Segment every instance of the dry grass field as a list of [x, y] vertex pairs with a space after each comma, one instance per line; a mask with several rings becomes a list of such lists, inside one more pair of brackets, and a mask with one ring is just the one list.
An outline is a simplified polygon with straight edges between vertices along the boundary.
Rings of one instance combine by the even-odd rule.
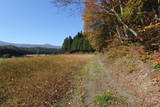
[[51, 56], [36, 56], [28, 58], [21, 58], [1, 59], [0, 62], [0, 106], [30, 106], [48, 106], [55, 103], [59, 100], [65, 96], [72, 86], [72, 81], [76, 72], [80, 69], [86, 64], [88, 59], [92, 57], [94, 55], [55, 55]]

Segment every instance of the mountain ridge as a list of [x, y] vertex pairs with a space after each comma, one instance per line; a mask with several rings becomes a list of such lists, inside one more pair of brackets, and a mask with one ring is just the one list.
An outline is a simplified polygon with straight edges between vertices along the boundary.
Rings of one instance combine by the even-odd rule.
[[21, 48], [51, 48], [60, 49], [61, 47], [62, 46], [57, 46], [49, 44], [24, 44], [16, 43], [12, 43], [1, 41], [0, 42], [0, 46], [15, 46]]

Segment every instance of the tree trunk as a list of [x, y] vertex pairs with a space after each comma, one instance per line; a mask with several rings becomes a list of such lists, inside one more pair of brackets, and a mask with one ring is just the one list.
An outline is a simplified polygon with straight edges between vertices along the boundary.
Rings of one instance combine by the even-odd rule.
[[126, 25], [118, 14], [114, 9], [111, 9], [111, 10], [114, 14], [119, 22], [128, 30], [135, 36], [137, 37], [138, 36], [137, 32], [132, 29], [127, 26], [129, 25]]
[[116, 25], [116, 30], [119, 37], [121, 43], [123, 43], [120, 30], [118, 25]]
[[160, 17], [160, 0], [158, 0], [158, 6], [157, 13], [159, 19]]
[[[123, 14], [123, 7], [122, 0], [119, 0], [119, 5], [121, 13], [122, 16]], [[125, 26], [123, 25], [124, 32], [123, 30], [124, 33], [124, 36], [128, 38], [127, 30]]]
[[123, 14], [123, 9], [122, 2], [123, 1], [119, 0], [120, 10], [121, 10], [121, 14]]
[[[127, 24], [126, 25], [118, 14], [114, 9], [114, 8], [109, 9], [97, 3], [92, 4], [91, 2], [91, 5], [94, 5], [99, 7], [103, 9], [104, 11], [105, 12], [110, 15], [115, 16], [116, 16], [117, 20], [125, 27], [125, 29], [130, 31], [133, 35], [137, 37], [138, 35], [136, 31], [131, 28], [129, 28]], [[89, 3], [90, 5], [90, 2], [86, 2]]]

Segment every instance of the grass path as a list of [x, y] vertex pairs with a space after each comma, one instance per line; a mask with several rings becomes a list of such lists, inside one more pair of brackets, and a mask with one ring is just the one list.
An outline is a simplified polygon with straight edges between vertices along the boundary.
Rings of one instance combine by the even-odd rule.
[[139, 107], [138, 105], [134, 103], [136, 99], [133, 95], [131, 95], [121, 88], [114, 80], [114, 78], [110, 72], [106, 70], [98, 55], [90, 60], [88, 64], [82, 72], [85, 72], [81, 78], [80, 81], [82, 81], [76, 84], [78, 84], [74, 94], [72, 96], [72, 100], [69, 102], [67, 107], [106, 107], [106, 106], [98, 104], [96, 104], [95, 99], [96, 96], [101, 95], [108, 92], [113, 93], [116, 97], [121, 99], [124, 101], [123, 104], [113, 103], [107, 106], [112, 107]]

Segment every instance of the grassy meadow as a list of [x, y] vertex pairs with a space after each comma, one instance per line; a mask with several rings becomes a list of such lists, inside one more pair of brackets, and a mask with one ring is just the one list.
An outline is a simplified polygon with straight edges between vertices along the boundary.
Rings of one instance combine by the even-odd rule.
[[0, 59], [0, 106], [47, 106], [52, 105], [65, 96], [67, 92], [71, 89], [72, 85], [72, 82], [77, 71], [83, 67], [87, 62], [87, 60], [93, 56], [94, 55], [55, 55], [51, 56], [36, 56], [28, 58], [18, 58], [4, 59]]

